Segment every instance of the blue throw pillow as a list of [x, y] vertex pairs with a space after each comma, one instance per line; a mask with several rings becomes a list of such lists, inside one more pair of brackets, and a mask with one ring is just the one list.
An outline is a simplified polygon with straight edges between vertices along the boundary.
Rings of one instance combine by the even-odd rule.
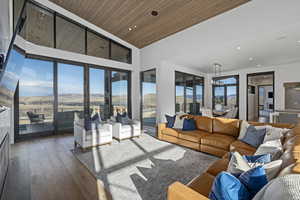
[[167, 128], [173, 128], [175, 122], [176, 116], [176, 115], [173, 116], [165, 115], [167, 122]]
[[85, 130], [88, 131], [92, 129], [92, 120], [90, 119], [86, 119], [84, 120], [85, 126]]
[[196, 127], [194, 119], [184, 119], [183, 126], [182, 130], [185, 131], [191, 131], [196, 130]]
[[119, 113], [117, 113], [116, 120], [118, 123], [123, 123], [123, 118], [121, 114]]
[[263, 166], [259, 166], [254, 168], [253, 168], [241, 174], [238, 179], [239, 179], [242, 184], [246, 187], [250, 194], [250, 198], [252, 199], [268, 182], [267, 176], [266, 175], [265, 170]]
[[262, 144], [266, 133], [266, 129], [265, 127], [253, 126], [250, 125], [247, 129], [246, 133], [245, 134], [244, 138], [241, 139], [241, 141], [242, 141], [256, 148], [257, 148]]
[[210, 191], [209, 198], [212, 200], [248, 200], [250, 199], [250, 195], [246, 187], [234, 176], [227, 172], [222, 172], [218, 174], [214, 180], [214, 181], [211, 192]]
[[271, 162], [271, 154], [265, 154], [261, 155], [251, 155], [253, 156], [244, 155], [243, 158], [249, 163], [261, 163], [263, 164]]
[[99, 122], [97, 123], [101, 122], [101, 118], [99, 113], [95, 113], [91, 118], [92, 122], [97, 122], [95, 123]]

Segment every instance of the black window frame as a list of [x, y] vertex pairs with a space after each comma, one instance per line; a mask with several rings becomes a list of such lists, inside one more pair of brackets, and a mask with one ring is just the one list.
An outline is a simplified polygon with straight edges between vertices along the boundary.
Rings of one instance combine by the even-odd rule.
[[[15, 141], [19, 141], [36, 137], [48, 135], [62, 134], [63, 133], [71, 132], [74, 130], [64, 131], [66, 130], [60, 131], [57, 128], [57, 123], [58, 101], [58, 63], [69, 64], [83, 67], [83, 74], [84, 84], [83, 86], [84, 90], [83, 94], [84, 98], [84, 112], [85, 118], [89, 117], [91, 114], [89, 111], [89, 99], [90, 95], [89, 84], [89, 68], [103, 69], [105, 72], [105, 82], [107, 81], [108, 84], [105, 83], [105, 95], [108, 99], [108, 103], [111, 105], [111, 71], [127, 73], [128, 78], [127, 83], [127, 106], [128, 116], [132, 119], [132, 85], [131, 80], [132, 82], [132, 72], [129, 70], [114, 68], [107, 66], [102, 66], [74, 61], [43, 56], [32, 54], [28, 54], [16, 45], [12, 48], [19, 50], [18, 52], [22, 53], [26, 59], [27, 58], [39, 60], [52, 62], [53, 66], [53, 91], [54, 97], [53, 110], [54, 114], [53, 119], [54, 131], [39, 132], [31, 134], [20, 135], [17, 128], [19, 123], [16, 119], [19, 114], [19, 110], [17, 105], [20, 101], [18, 100], [14, 102], [16, 108], [14, 111], [15, 115]], [[108, 107], [109, 111], [108, 112], [109, 114], [106, 119], [108, 119], [112, 116], [111, 113], [112, 106]], [[18, 95], [18, 91], [16, 91], [16, 95]]]
[[[24, 6], [26, 9], [27, 3], [30, 3], [38, 7], [54, 14], [53, 21], [54, 27], [53, 31], [54, 36], [53, 40], [54, 46], [49, 48], [57, 48], [56, 31], [57, 33], [56, 26], [56, 21], [57, 16], [58, 16], [69, 22], [74, 24], [80, 27], [85, 30], [84, 45], [84, 51], [83, 55], [88, 55], [87, 52], [88, 47], [87, 38], [87, 32], [89, 32], [93, 33], [99, 37], [105, 39], [109, 41], [109, 51], [108, 49], [109, 58], [107, 59], [111, 60], [116, 61], [112, 59], [111, 52], [112, 52], [111, 45], [113, 43], [129, 51], [129, 57], [128, 62], [117, 61], [117, 62], [127, 63], [128, 64], [132, 64], [132, 49], [108, 37], [103, 35], [100, 33], [86, 26], [82, 25], [82, 24], [59, 13], [35, 1], [31, 0], [25, 0]], [[15, 17], [14, 8], [14, 1], [16, 1], [17, 0], [13, 0], [13, 18]], [[23, 18], [23, 23], [26, 23], [26, 18]], [[101, 58], [102, 57], [96, 56], [93, 57]], [[17, 31], [21, 33], [21, 30]]]
[[212, 78], [213, 82], [221, 80], [230, 78], [234, 78], [236, 79], [236, 83], [234, 84], [212, 84], [212, 108], [215, 109], [215, 88], [218, 87], [224, 87], [224, 106], [227, 106], [227, 87], [234, 86], [236, 86], [236, 105], [235, 105], [238, 109], [239, 111], [239, 90], [240, 84], [239, 79], [239, 75], [228, 75], [230, 76], [226, 76], [214, 77]]
[[176, 109], [176, 74], [179, 74], [183, 76], [184, 81], [184, 107], [183, 112], [186, 113], [187, 111], [186, 91], [186, 76], [192, 76], [193, 78], [193, 104], [196, 104], [197, 102], [197, 100], [196, 95], [197, 97], [196, 90], [196, 86], [197, 86], [196, 82], [196, 78], [201, 79], [203, 80], [202, 95], [202, 105], [200, 106], [204, 106], [205, 102], [204, 94], [205, 90], [205, 78], [202, 76], [200, 76], [188, 73], [177, 71], [175, 71], [175, 112], [177, 112]]

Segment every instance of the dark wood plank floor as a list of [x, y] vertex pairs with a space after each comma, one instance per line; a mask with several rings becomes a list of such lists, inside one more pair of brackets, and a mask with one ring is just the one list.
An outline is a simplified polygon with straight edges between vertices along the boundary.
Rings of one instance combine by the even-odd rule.
[[17, 143], [11, 146], [11, 160], [7, 179], [7, 183], [4, 195], [4, 199], [9, 200], [65, 200], [100, 200], [107, 199], [104, 191], [101, 186], [101, 182], [96, 180], [89, 172], [72, 154], [71, 150], [73, 147], [73, 137], [70, 135], [60, 135], [35, 139]]

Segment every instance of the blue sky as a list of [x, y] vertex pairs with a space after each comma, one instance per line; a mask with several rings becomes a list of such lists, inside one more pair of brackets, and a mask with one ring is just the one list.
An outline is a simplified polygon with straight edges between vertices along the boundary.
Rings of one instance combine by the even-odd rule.
[[[20, 96], [46, 96], [53, 95], [53, 64], [52, 62], [33, 59], [26, 59], [24, 64], [20, 81]], [[58, 63], [58, 94], [83, 94], [83, 84], [84, 80], [83, 76], [84, 68], [80, 66]], [[90, 92], [94, 94], [104, 94], [104, 80], [105, 74], [104, 70], [100, 69], [90, 68]], [[123, 81], [113, 82], [112, 87], [112, 95], [127, 95], [127, 80], [121, 80]], [[145, 90], [151, 92], [152, 88], [148, 87], [150, 88]]]

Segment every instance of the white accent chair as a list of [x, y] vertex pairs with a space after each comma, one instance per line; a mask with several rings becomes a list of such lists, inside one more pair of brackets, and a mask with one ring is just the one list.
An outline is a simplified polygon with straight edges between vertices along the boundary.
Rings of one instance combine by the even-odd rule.
[[137, 137], [141, 136], [141, 131], [142, 133], [141, 126], [141, 122], [136, 120], [131, 120], [131, 122], [129, 123], [123, 124], [116, 122], [113, 119], [111, 123], [112, 123], [113, 137], [119, 141], [123, 140], [124, 139], [128, 139], [133, 137]]
[[229, 110], [226, 114], [225, 116], [224, 114], [224, 118], [230, 118], [235, 119], [237, 116], [238, 112], [238, 108], [237, 107], [233, 107], [233, 108]]
[[101, 123], [95, 124], [97, 123], [92, 123], [92, 126], [91, 130], [86, 130], [84, 126], [84, 120], [80, 121], [76, 120], [78, 121], [74, 121], [74, 127], [75, 147], [79, 144], [81, 148], [85, 149], [91, 147], [100, 146], [98, 145], [108, 144], [112, 143], [112, 125], [108, 123]]

